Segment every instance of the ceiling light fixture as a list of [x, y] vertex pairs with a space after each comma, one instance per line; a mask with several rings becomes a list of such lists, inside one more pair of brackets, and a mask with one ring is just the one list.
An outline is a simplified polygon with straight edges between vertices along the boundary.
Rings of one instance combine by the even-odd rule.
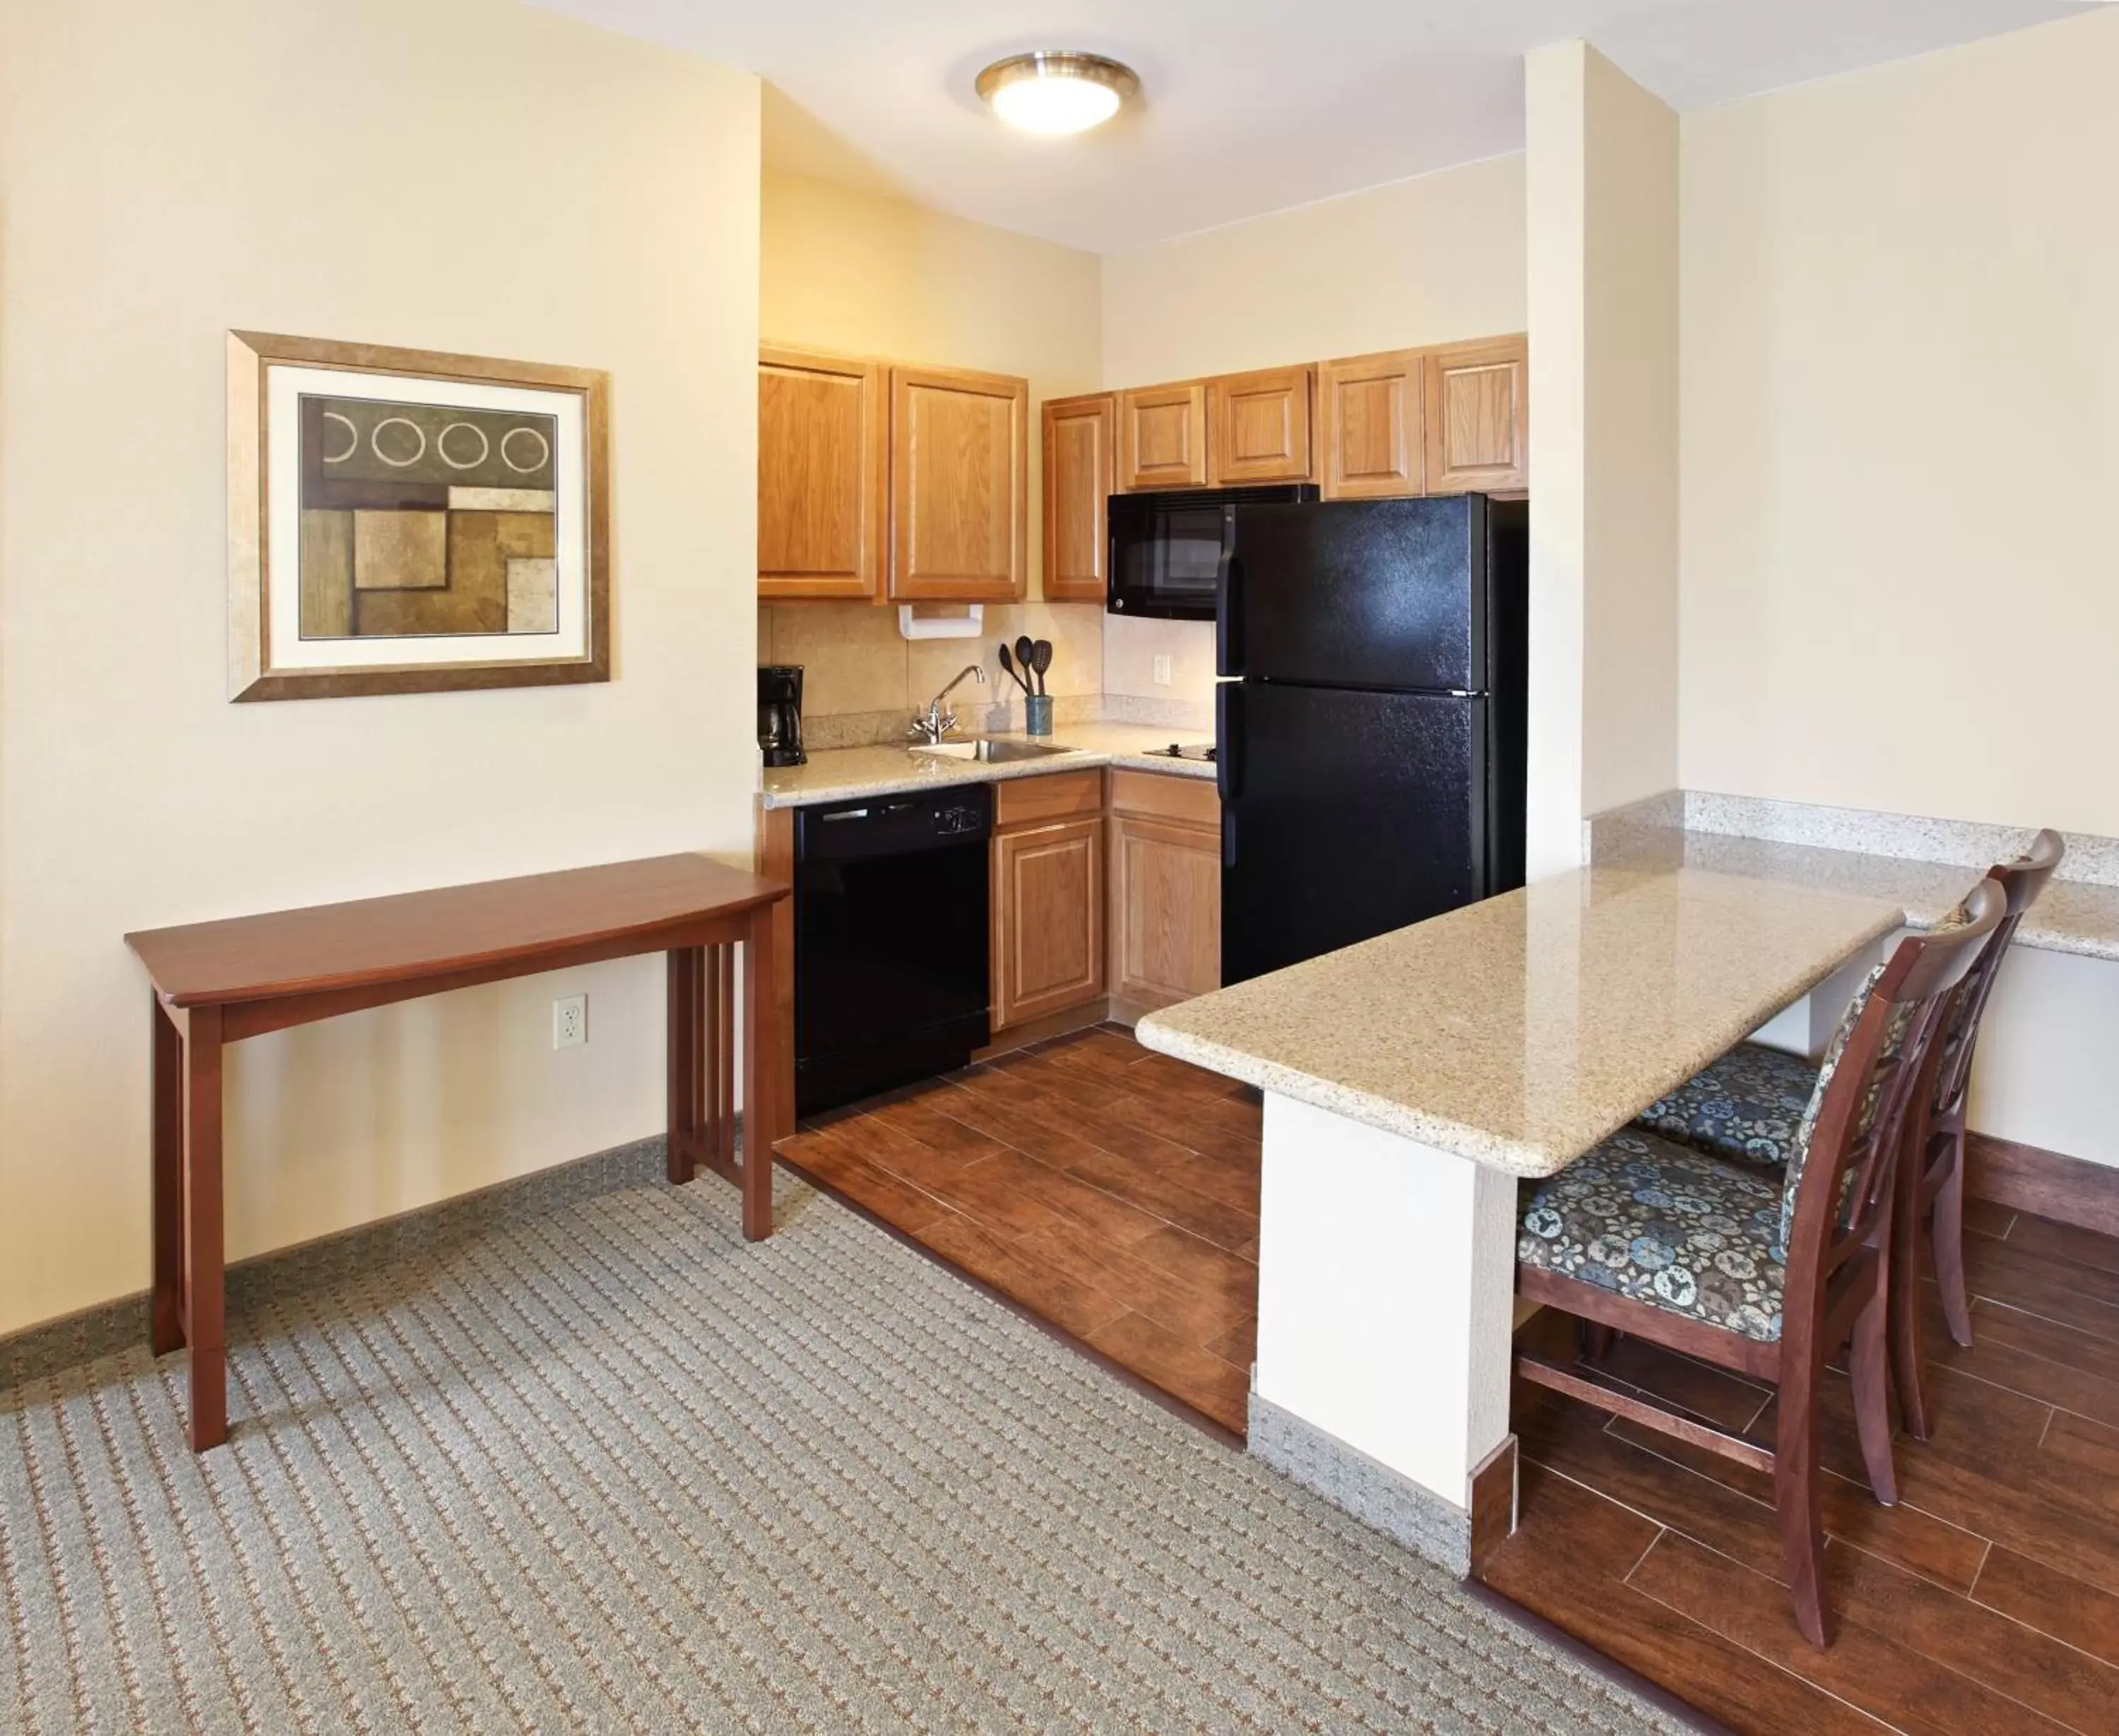
[[1028, 131], [1049, 134], [1077, 133], [1109, 120], [1125, 100], [1138, 94], [1140, 81], [1132, 69], [1106, 58], [1087, 53], [1037, 51], [1010, 57], [987, 67], [976, 79], [976, 91], [1004, 121]]

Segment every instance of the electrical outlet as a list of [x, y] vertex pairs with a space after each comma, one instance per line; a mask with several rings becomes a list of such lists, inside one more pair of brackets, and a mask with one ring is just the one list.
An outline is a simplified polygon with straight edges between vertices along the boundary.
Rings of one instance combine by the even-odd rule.
[[1159, 654], [1152, 658], [1152, 681], [1154, 684], [1167, 686], [1171, 683], [1172, 677], [1171, 660], [1168, 654]]
[[557, 998], [553, 1002], [553, 1022], [552, 1044], [554, 1050], [585, 1044], [587, 1040], [587, 997], [584, 993]]

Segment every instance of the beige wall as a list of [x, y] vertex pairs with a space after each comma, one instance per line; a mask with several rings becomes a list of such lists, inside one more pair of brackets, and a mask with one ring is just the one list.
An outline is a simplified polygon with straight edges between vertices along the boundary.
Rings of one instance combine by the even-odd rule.
[[1102, 381], [1119, 387], [1524, 330], [1524, 159], [1515, 155], [1400, 181], [1107, 257], [1102, 262]]
[[1683, 127], [1682, 779], [1686, 786], [1826, 803], [2119, 834], [2118, 567], [2109, 506], [2119, 468], [2119, 234], [2112, 217], [2119, 141], [2119, 9], [1686, 116]]
[[[776, 172], [763, 178], [760, 275], [760, 326], [769, 342], [1022, 376], [1030, 381], [1031, 598], [1041, 597], [1040, 405], [1045, 399], [1096, 390], [1099, 365], [1100, 289], [1097, 257], [867, 192]], [[1018, 692], [999, 671], [995, 646], [1021, 634], [1053, 640], [1056, 655], [1046, 686], [1054, 695], [1097, 693], [1102, 683], [1100, 607], [1037, 604], [1022, 607], [988, 607], [981, 640], [907, 642], [897, 633], [896, 611], [861, 604], [801, 603], [760, 609], [761, 646], [776, 660], [805, 667], [805, 711], [811, 715], [911, 711], [975, 656], [984, 659], [995, 696]]]
[[[1525, 330], [1524, 159], [1516, 155], [1397, 182], [1105, 257], [1102, 265], [1102, 383], [1117, 388]], [[1205, 623], [1112, 619], [1105, 633], [1106, 691], [1203, 705], [1210, 700], [1213, 676], [1213, 628]], [[1153, 683], [1153, 659], [1171, 658], [1171, 683]]]
[[1532, 878], [1579, 864], [1584, 815], [1672, 787], [1677, 771], [1677, 120], [1671, 110], [1587, 44], [1575, 41], [1535, 51], [1526, 62], [1531, 428], [1531, 667], [1528, 869]]
[[[758, 97], [756, 80], [498, 0], [223, 0], [211, 7], [0, 0], [0, 1331], [141, 1288], [147, 1278], [148, 992], [120, 937], [130, 928], [695, 847], [747, 855], [750, 828]], [[225, 696], [224, 333], [231, 326], [608, 368], [614, 377], [614, 681], [589, 687], [232, 706]], [[660, 964], [625, 963], [390, 1009], [253, 1041], [230, 1052], [229, 1242], [239, 1257], [654, 1132], [661, 1117]], [[559, 1055], [549, 1049], [550, 998], [590, 990], [590, 1044]]]

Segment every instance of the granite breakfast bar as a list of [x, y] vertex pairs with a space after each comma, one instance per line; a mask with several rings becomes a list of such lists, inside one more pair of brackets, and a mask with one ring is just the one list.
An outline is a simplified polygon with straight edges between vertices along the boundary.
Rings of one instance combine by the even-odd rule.
[[1144, 1045], [1260, 1088], [1265, 1099], [1257, 1348], [1251, 1394], [1250, 1448], [1291, 1476], [1462, 1574], [1475, 1551], [1509, 1529], [1514, 1486], [1509, 1405], [1518, 1181], [1556, 1174], [1676, 1084], [1812, 989], [1843, 1004], [1877, 944], [1904, 921], [1897, 904], [1681, 868], [1672, 871], [1583, 868], [1149, 1016], [1137, 1028]]

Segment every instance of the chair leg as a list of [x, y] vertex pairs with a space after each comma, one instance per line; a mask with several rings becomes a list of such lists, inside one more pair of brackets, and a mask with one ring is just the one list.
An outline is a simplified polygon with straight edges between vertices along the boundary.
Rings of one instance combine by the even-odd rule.
[[1893, 1427], [1889, 1412], [1890, 1388], [1885, 1327], [1886, 1307], [1885, 1297], [1880, 1294], [1857, 1318], [1852, 1334], [1850, 1365], [1857, 1431], [1871, 1488], [1876, 1500], [1885, 1507], [1896, 1506], [1898, 1500], [1892, 1444]]
[[1787, 1369], [1782, 1384], [1775, 1451], [1775, 1499], [1782, 1533], [1784, 1559], [1797, 1627], [1807, 1641], [1822, 1648], [1832, 1643], [1833, 1627], [1823, 1599], [1821, 1493], [1817, 1408], [1818, 1362], [1806, 1357], [1806, 1366]]
[[1593, 1366], [1602, 1364], [1608, 1357], [1618, 1334], [1615, 1328], [1592, 1321], [1577, 1318], [1578, 1354], [1580, 1360]]
[[1945, 1317], [1952, 1337], [1959, 1345], [1970, 1346], [1973, 1341], [1964, 1264], [1964, 1132], [1961, 1125], [1950, 1132], [1949, 1170], [1934, 1202], [1932, 1226], [1932, 1246], [1936, 1275]]
[[[1890, 1381], [1898, 1397], [1904, 1428], [1913, 1439], [1926, 1442], [1932, 1434], [1925, 1386], [1917, 1214], [1894, 1224], [1894, 1246], [1887, 1306]], [[1855, 1353], [1860, 1354], [1862, 1327], [1858, 1322], [1855, 1335]]]
[[1921, 1196], [1927, 1143], [1924, 1123], [1908, 1129], [1906, 1146], [1899, 1155], [1890, 1236], [1887, 1308], [1891, 1383], [1896, 1392], [1907, 1433], [1916, 1441], [1927, 1441], [1932, 1433], [1925, 1386], [1922, 1316], [1920, 1231], [1923, 1218]]

